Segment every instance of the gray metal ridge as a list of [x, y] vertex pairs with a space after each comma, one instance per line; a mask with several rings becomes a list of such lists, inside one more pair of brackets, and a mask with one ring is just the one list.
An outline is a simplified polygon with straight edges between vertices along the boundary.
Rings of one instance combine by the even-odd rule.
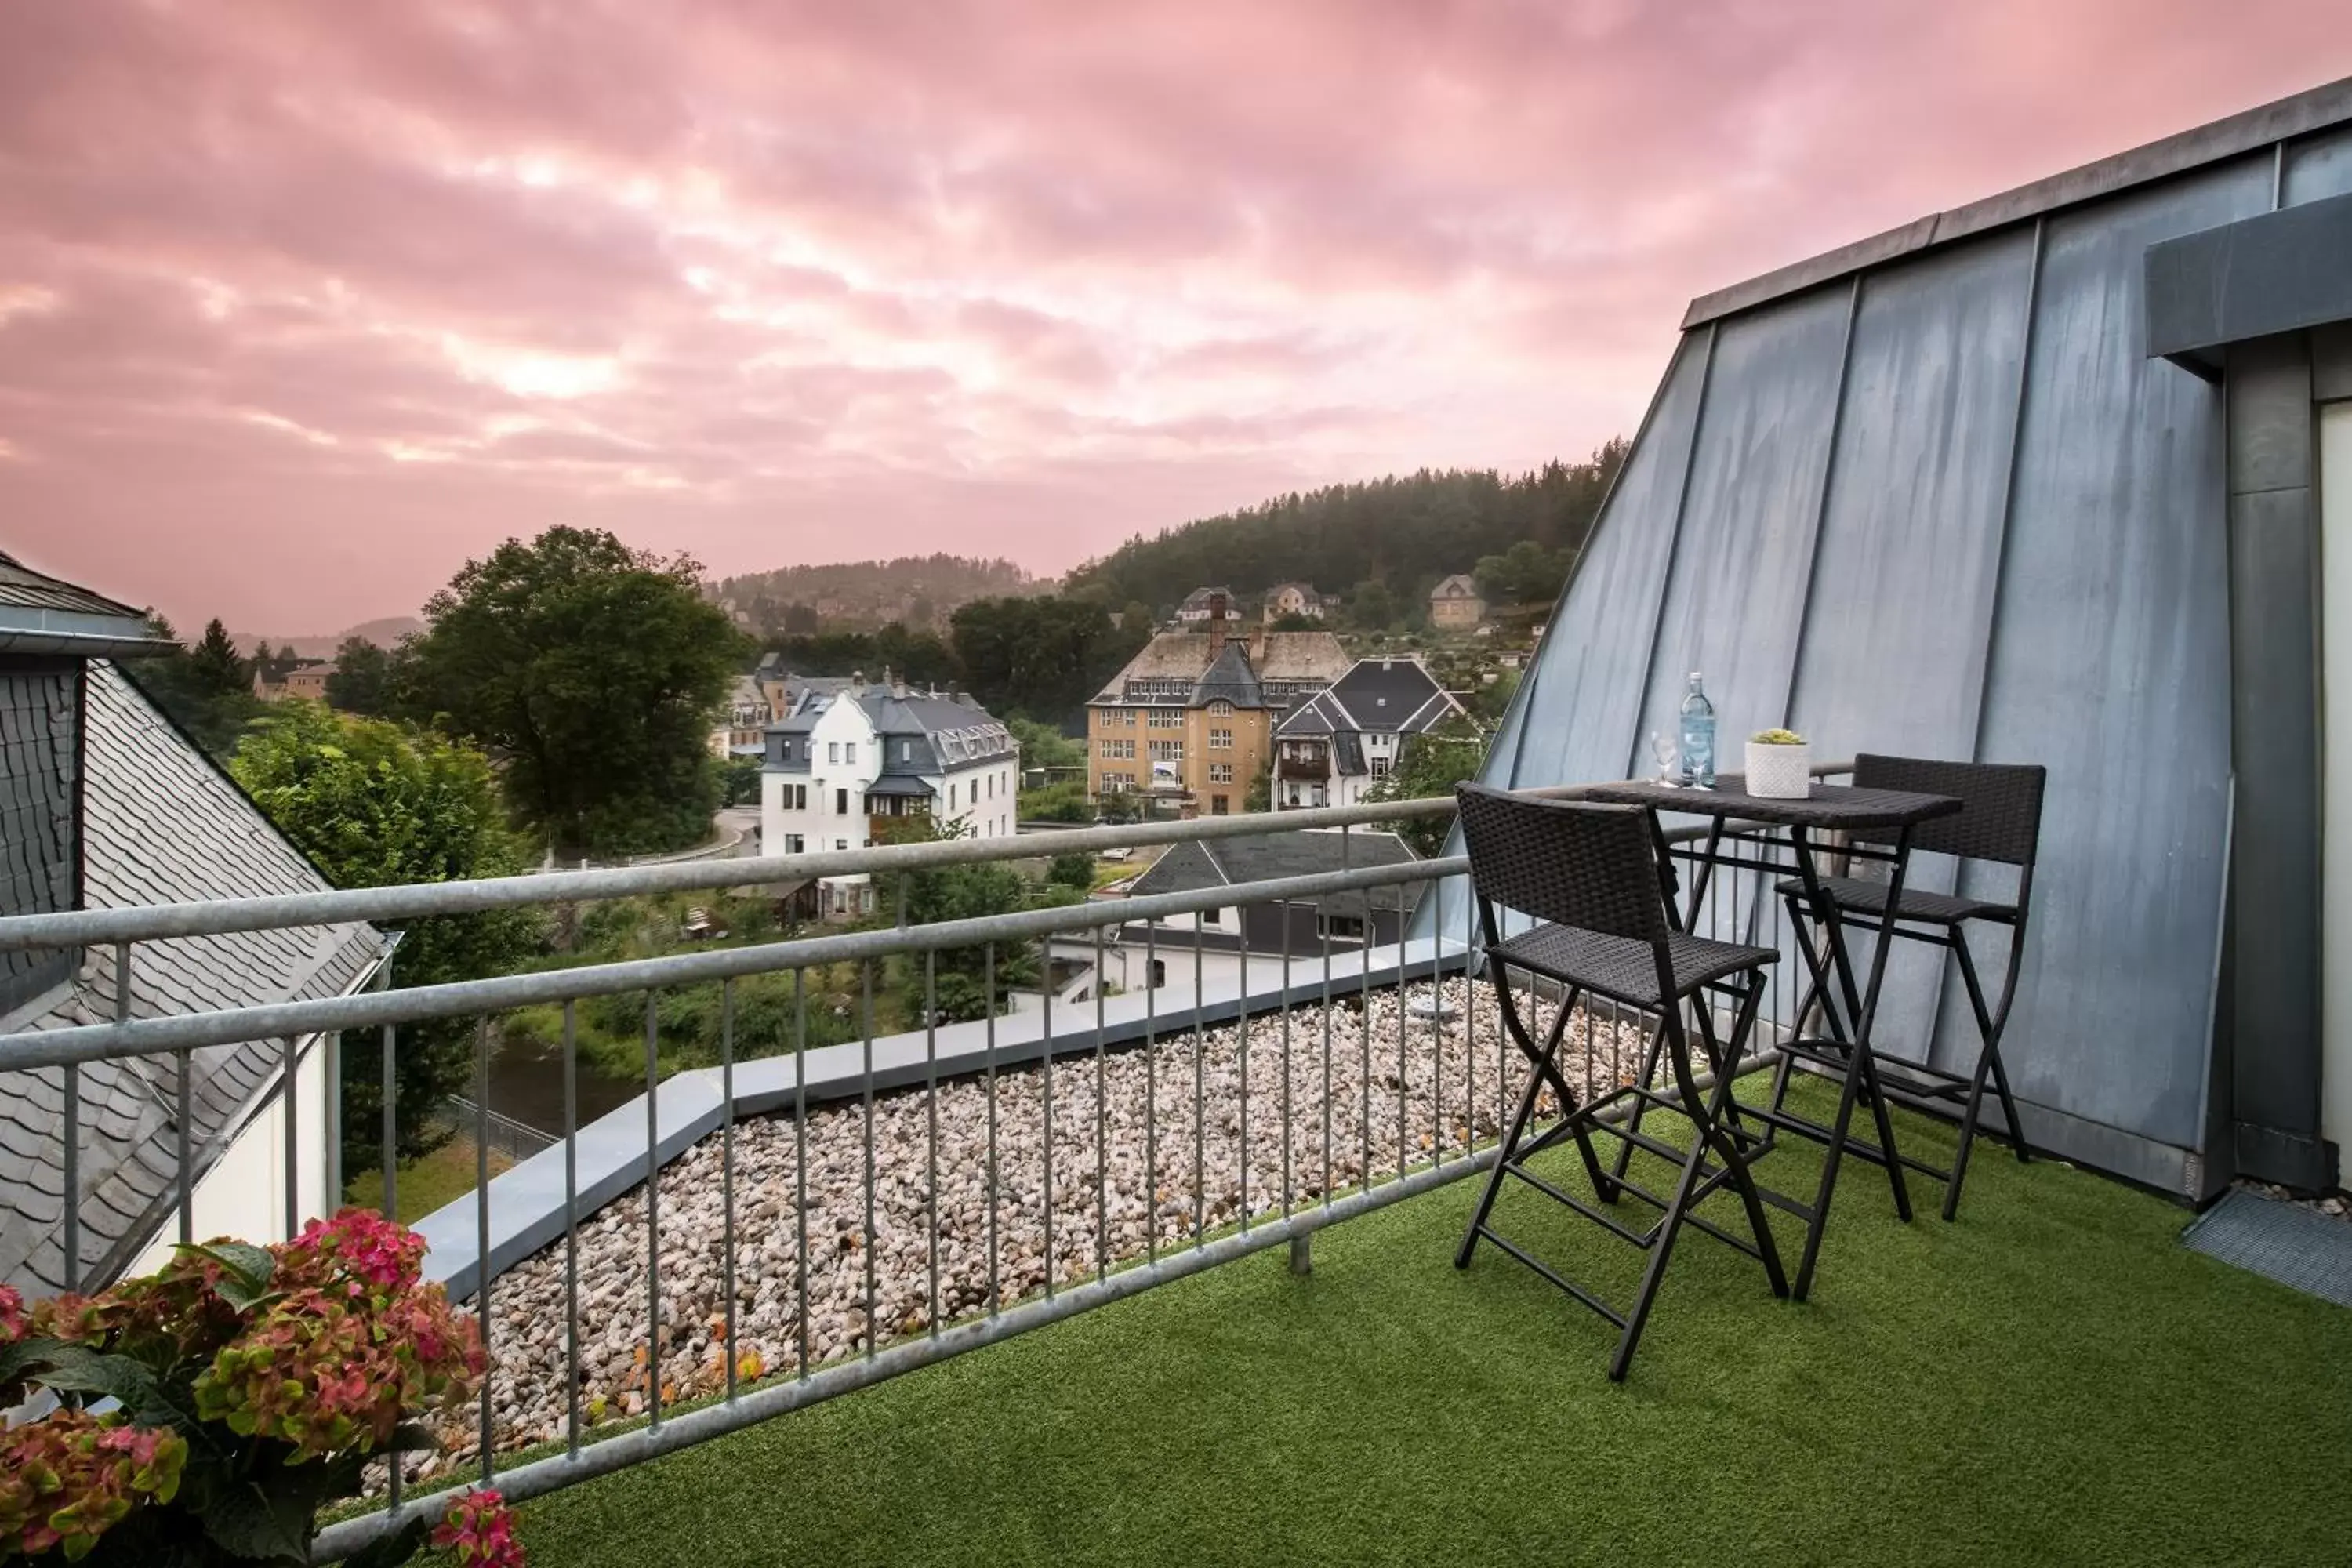
[[1681, 323], [1684, 331], [1879, 266], [1895, 258], [2018, 223], [2352, 121], [2352, 78], [2346, 78], [1942, 212], [1935, 214], [1693, 299]]
[[[1039, 847], [1024, 836], [992, 838], [965, 838], [851, 849], [391, 886], [261, 898], [194, 901], [0, 917], [0, 952], [63, 948], [356, 921], [403, 921], [426, 916], [694, 890], [764, 886], [864, 872], [879, 873], [1034, 858]], [[1419, 799], [1068, 830], [1055, 835], [1054, 852], [1090, 851], [1453, 815], [1455, 807], [1450, 795]], [[1585, 785], [1562, 785], [1516, 791], [1534, 798], [1577, 798]]]

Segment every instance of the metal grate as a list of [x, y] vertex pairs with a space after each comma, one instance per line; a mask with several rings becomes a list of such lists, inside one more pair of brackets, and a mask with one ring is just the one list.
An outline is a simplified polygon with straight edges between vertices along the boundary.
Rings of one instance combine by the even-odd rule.
[[2293, 1204], [2238, 1188], [2185, 1229], [2182, 1239], [2189, 1247], [2289, 1287], [2352, 1308], [2352, 1225]]

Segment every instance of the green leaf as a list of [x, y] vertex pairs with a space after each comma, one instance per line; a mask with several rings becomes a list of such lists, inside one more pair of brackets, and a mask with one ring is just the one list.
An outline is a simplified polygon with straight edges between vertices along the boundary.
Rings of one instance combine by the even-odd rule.
[[192, 1246], [192, 1251], [219, 1262], [227, 1273], [215, 1289], [218, 1295], [236, 1310], [246, 1311], [265, 1299], [275, 1270], [275, 1260], [266, 1249], [241, 1242], [223, 1241]]
[[250, 1481], [226, 1484], [208, 1497], [198, 1511], [207, 1536], [223, 1550], [241, 1558], [297, 1563], [306, 1561], [314, 1512], [308, 1498], [280, 1491], [274, 1496]]

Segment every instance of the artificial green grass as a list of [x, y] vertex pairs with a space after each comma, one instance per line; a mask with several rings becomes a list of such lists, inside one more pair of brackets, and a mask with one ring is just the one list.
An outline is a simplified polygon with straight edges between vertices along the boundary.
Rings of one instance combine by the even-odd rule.
[[[523, 1533], [537, 1568], [594, 1564], [1374, 1563], [2315, 1564], [2352, 1560], [2352, 1314], [2180, 1248], [2181, 1210], [2095, 1175], [1980, 1144], [1958, 1224], [1936, 1218], [1940, 1187], [1915, 1179], [1916, 1222], [1895, 1221], [1882, 1172], [1847, 1165], [1811, 1303], [1775, 1302], [1754, 1262], [1686, 1230], [1627, 1383], [1605, 1381], [1614, 1330], [1490, 1247], [1464, 1272], [1450, 1261], [1476, 1191], [1466, 1182], [1318, 1234], [1311, 1279], [1288, 1275], [1280, 1249], [525, 1506]], [[1628, 1296], [1641, 1255], [1510, 1183], [1496, 1223], [1572, 1276]], [[1810, 1195], [1813, 1152], [1790, 1148], [1764, 1167], [1771, 1184]], [[1941, 1158], [1948, 1134], [1906, 1116], [1909, 1146]], [[1792, 1273], [1801, 1234], [1774, 1214]], [[1718, 1195], [1705, 1212], [1736, 1223], [1734, 1201]]]

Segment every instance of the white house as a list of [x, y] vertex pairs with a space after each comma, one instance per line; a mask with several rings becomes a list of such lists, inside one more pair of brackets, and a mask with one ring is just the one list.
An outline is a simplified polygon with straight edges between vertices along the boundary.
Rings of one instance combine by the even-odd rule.
[[[271, 1242], [340, 1205], [335, 1045], [316, 1036], [83, 1064], [77, 1078], [74, 1261], [66, 1259], [64, 1074], [58, 1068], [0, 1075], [0, 1280], [37, 1297], [71, 1286], [89, 1291], [163, 1263], [178, 1236], [181, 1185], [190, 1183], [192, 1234]], [[324, 891], [330, 884], [110, 658], [158, 651], [139, 613], [0, 558], [0, 707], [15, 726], [10, 765], [0, 766], [0, 841], [11, 848], [0, 883], [0, 915]], [[382, 931], [354, 921], [334, 926], [173, 939], [134, 944], [126, 990], [133, 1019], [326, 997], [370, 985], [391, 950]], [[16, 953], [0, 960], [0, 1036], [110, 1020], [118, 996], [114, 949]], [[181, 1131], [173, 1119], [182, 1072], [188, 1074], [187, 1171], [180, 1170]]]
[[[863, 847], [872, 841], [874, 819], [924, 816], [981, 837], [1010, 837], [1016, 829], [1020, 749], [1004, 726], [965, 695], [914, 692], [887, 673], [879, 685], [855, 677], [839, 691], [810, 690], [797, 699], [791, 712], [767, 730], [762, 795], [762, 845], [767, 855], [782, 855]], [[870, 879], [862, 874], [821, 879], [820, 904], [825, 913], [861, 914], [874, 907]]]
[[1273, 810], [1357, 804], [1373, 783], [1394, 771], [1410, 740], [1465, 711], [1418, 659], [1402, 656], [1361, 658], [1336, 682], [1292, 711], [1275, 730]]

